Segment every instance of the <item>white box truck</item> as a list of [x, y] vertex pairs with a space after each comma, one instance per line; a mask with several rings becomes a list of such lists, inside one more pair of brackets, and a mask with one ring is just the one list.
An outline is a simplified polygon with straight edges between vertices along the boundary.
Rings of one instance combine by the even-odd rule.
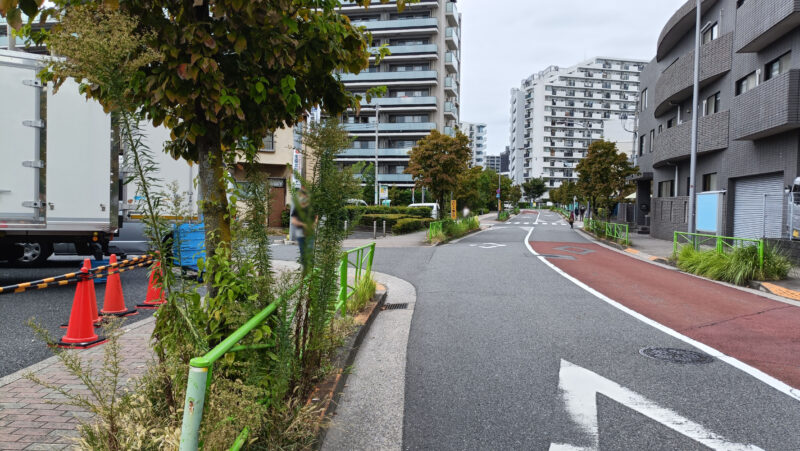
[[20, 52], [0, 50], [0, 173], [0, 259], [22, 265], [42, 264], [52, 253], [54, 243], [73, 243], [78, 253], [102, 258], [102, 254], [108, 252], [109, 241], [120, 225], [119, 210], [120, 204], [119, 147], [114, 145], [110, 117], [97, 102], [87, 100], [80, 94], [74, 81], [67, 81], [55, 95], [51, 86], [43, 85], [37, 77], [46, 57]]

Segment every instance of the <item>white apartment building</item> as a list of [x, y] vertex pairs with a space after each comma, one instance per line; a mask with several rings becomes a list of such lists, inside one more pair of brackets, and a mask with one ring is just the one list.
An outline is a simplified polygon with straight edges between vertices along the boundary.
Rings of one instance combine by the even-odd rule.
[[377, 122], [378, 181], [382, 184], [406, 187], [413, 186], [412, 177], [404, 172], [408, 165], [408, 154], [418, 141], [434, 130], [453, 136], [459, 121], [461, 17], [457, 10], [455, 1], [441, 0], [424, 0], [406, 5], [403, 11], [399, 12], [395, 1], [381, 4], [379, 0], [372, 0], [369, 9], [345, 3], [341, 10], [354, 24], [365, 27], [372, 33], [374, 46], [387, 45], [392, 54], [358, 74], [342, 74], [341, 79], [351, 92], [364, 94], [372, 86], [387, 86], [388, 90], [386, 97], [372, 99], [371, 103], [363, 102], [360, 113], [351, 112], [345, 116], [345, 127], [354, 139], [352, 148], [346, 150], [337, 158], [340, 165], [345, 166], [361, 161], [374, 162], [376, 150], [376, 106], [379, 111]]
[[459, 129], [470, 139], [470, 147], [472, 151], [472, 160], [470, 164], [471, 167], [478, 166], [486, 166], [487, 125], [484, 123], [479, 123], [461, 122]]
[[[619, 130], [633, 129], [633, 122], [636, 112], [640, 73], [647, 61], [618, 58], [597, 57], [568, 68], [552, 66], [522, 81], [521, 88], [511, 90], [511, 108], [509, 173], [515, 183], [520, 184], [531, 178], [543, 177], [548, 188], [554, 188], [569, 180], [578, 180], [575, 168], [579, 160], [584, 157], [591, 142], [600, 139], [619, 139]], [[631, 137], [619, 142], [629, 154]]]

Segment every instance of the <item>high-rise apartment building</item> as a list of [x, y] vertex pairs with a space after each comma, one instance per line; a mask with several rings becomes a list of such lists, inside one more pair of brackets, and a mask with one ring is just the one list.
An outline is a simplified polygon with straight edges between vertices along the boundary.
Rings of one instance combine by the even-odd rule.
[[685, 2], [665, 23], [655, 47], [656, 56], [642, 72], [641, 97], [636, 148], [636, 162], [640, 169], [637, 193], [636, 224], [655, 237], [672, 240], [674, 231], [687, 231], [690, 216], [689, 203], [693, 114], [697, 119], [697, 154], [694, 183], [697, 195], [697, 232], [747, 238], [797, 238], [800, 234], [800, 222], [797, 218], [796, 178], [800, 175], [800, 42], [798, 2], [790, 0], [702, 0], [702, 9], [698, 107], [693, 109], [694, 61], [696, 1]]
[[522, 81], [521, 88], [511, 90], [511, 112], [509, 169], [511, 177], [518, 185], [531, 178], [543, 177], [549, 190], [569, 180], [577, 180], [576, 165], [585, 155], [592, 140], [604, 139], [608, 121], [630, 121], [631, 132], [637, 103], [639, 87], [639, 75], [646, 62], [621, 58], [597, 57], [568, 68], [552, 66]]
[[484, 164], [485, 169], [491, 169], [498, 173], [501, 172], [501, 155], [486, 155], [486, 161], [485, 166]]
[[345, 127], [355, 140], [352, 147], [344, 151], [338, 159], [340, 165], [350, 165], [360, 161], [374, 162], [376, 150], [376, 107], [379, 112], [377, 128], [378, 182], [382, 184], [409, 187], [413, 185], [411, 176], [404, 173], [409, 161], [408, 154], [418, 140], [434, 130], [454, 136], [459, 120], [461, 17], [457, 10], [455, 1], [439, 0], [424, 0], [406, 5], [402, 12], [398, 11], [396, 2], [381, 3], [377, 0], [373, 0], [368, 9], [346, 3], [341, 10], [357, 25], [363, 25], [372, 33], [374, 46], [387, 45], [392, 54], [358, 74], [342, 74], [343, 83], [352, 93], [364, 93], [373, 86], [387, 86], [388, 90], [386, 97], [373, 99], [372, 103], [363, 103], [360, 113], [351, 112], [345, 116]]
[[477, 123], [461, 122], [459, 129], [470, 139], [470, 147], [472, 151], [472, 160], [470, 164], [472, 167], [477, 166], [485, 166], [486, 154], [486, 145], [487, 125], [483, 123]]

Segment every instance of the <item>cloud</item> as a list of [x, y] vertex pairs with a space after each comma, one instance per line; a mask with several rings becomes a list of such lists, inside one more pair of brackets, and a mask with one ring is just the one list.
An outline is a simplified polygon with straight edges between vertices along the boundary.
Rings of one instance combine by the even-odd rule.
[[658, 35], [666, 22], [686, 0], [559, 0], [555, 2], [542, 0], [460, 0], [456, 5], [462, 16], [461, 120], [469, 122], [485, 122], [488, 126], [488, 153], [499, 154], [508, 145], [510, 90], [519, 86], [521, 80], [552, 65], [568, 67], [595, 56], [603, 56], [649, 60], [654, 56]]

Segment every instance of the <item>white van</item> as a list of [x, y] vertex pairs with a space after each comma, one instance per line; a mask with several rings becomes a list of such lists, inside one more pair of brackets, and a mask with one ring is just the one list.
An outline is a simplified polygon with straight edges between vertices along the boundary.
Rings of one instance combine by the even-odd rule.
[[431, 217], [434, 219], [438, 219], [439, 215], [439, 208], [440, 210], [438, 203], [415, 203], [408, 205], [409, 209], [411, 207], [427, 207], [431, 208]]

